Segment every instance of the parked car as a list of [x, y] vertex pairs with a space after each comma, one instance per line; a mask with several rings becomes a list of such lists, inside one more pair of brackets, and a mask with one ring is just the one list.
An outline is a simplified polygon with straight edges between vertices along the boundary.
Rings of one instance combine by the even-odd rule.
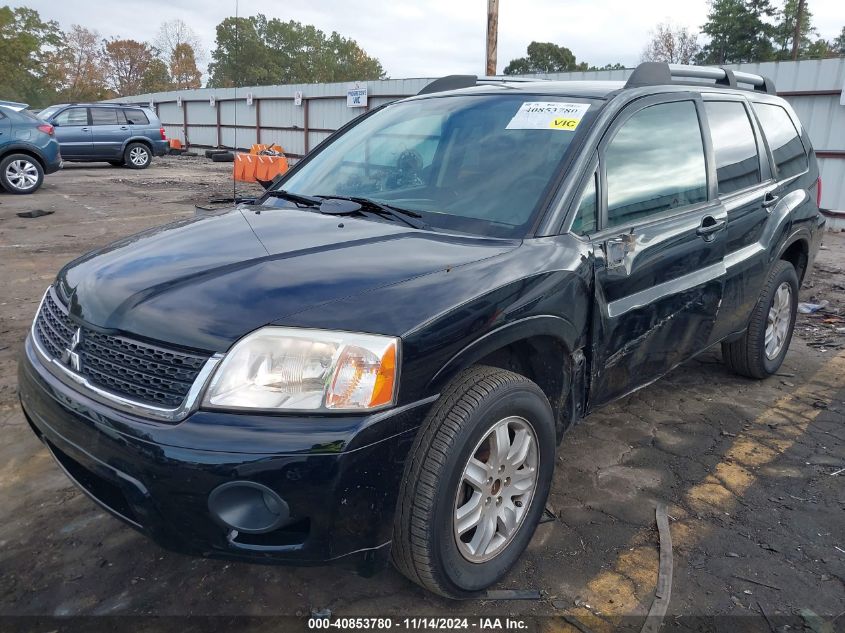
[[44, 175], [60, 170], [62, 163], [59, 145], [55, 139], [53, 126], [37, 118], [26, 110], [27, 104], [0, 100], [0, 184], [5, 191], [14, 194], [28, 194], [37, 191], [43, 183]]
[[445, 597], [473, 597], [503, 577], [531, 539], [549, 494], [557, 446], [570, 426], [594, 409], [652, 382], [700, 352], [720, 343], [724, 361], [741, 375], [762, 379], [777, 372], [790, 345], [800, 284], [819, 249], [824, 222], [818, 211], [819, 171], [806, 132], [788, 103], [775, 95], [771, 82], [755, 74], [648, 63], [639, 66], [627, 82], [495, 81], [455, 76], [432, 83], [418, 95], [367, 112], [324, 142], [259, 198], [230, 211], [157, 228], [66, 264], [40, 304], [20, 365], [20, 396], [25, 416], [67, 474], [107, 511], [169, 548], [211, 556], [293, 564], [392, 561], [409, 579]]
[[50, 105], [39, 113], [39, 117], [55, 126], [57, 139], [61, 145], [63, 157], [68, 161], [96, 162], [101, 161], [117, 166], [125, 166], [135, 169], [146, 169], [154, 156], [161, 156], [167, 153], [168, 146], [164, 129], [155, 113], [150, 108], [111, 103], [79, 104]]

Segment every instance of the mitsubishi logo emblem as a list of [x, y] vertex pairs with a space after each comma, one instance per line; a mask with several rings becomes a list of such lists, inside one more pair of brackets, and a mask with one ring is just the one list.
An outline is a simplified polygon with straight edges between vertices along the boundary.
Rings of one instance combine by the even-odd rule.
[[81, 328], [77, 328], [70, 342], [69, 347], [64, 350], [62, 354], [61, 361], [76, 372], [81, 372], [81, 360], [79, 355], [76, 351], [81, 342]]

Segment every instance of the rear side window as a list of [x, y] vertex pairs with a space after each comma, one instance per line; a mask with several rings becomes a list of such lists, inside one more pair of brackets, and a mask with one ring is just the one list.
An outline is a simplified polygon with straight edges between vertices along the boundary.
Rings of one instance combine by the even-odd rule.
[[778, 178], [782, 179], [802, 173], [808, 169], [808, 159], [797, 129], [785, 109], [780, 106], [770, 104], [754, 103], [754, 107], [774, 158], [777, 170]]
[[149, 120], [145, 113], [140, 110], [131, 109], [122, 110], [125, 116], [128, 123], [134, 125], [145, 125], [149, 124]]
[[75, 126], [88, 125], [88, 116], [86, 108], [71, 108], [61, 112], [61, 113], [56, 116], [55, 122], [61, 126]]
[[117, 110], [112, 108], [91, 108], [92, 124], [95, 125], [114, 125], [118, 124]]
[[710, 101], [705, 103], [714, 149], [717, 172], [718, 190], [719, 194], [726, 194], [761, 183], [759, 158], [755, 136], [748, 114], [743, 103], [734, 101]]
[[704, 149], [696, 108], [692, 101], [680, 101], [649, 106], [636, 113], [621, 126], [605, 151], [608, 206], [608, 226], [625, 224], [659, 212], [706, 201], [707, 191]]

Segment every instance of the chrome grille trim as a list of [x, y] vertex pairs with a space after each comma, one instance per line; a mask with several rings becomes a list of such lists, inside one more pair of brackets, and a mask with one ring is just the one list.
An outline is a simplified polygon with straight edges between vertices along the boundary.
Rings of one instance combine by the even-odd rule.
[[[52, 286], [44, 293], [31, 327], [28, 338], [45, 368], [65, 385], [96, 401], [127, 413], [166, 422], [174, 423], [180, 421], [196, 410], [207, 382], [216, 367], [223, 358], [223, 354], [217, 353], [208, 358], [202, 365], [179, 406], [170, 408], [154, 405], [123, 396], [98, 386], [84, 375], [73, 372], [60, 361], [61, 350], [55, 349], [46, 350], [43, 341], [49, 341], [46, 345], [56, 348], [49, 337], [41, 338], [39, 331], [42, 311], [48, 298], [52, 299], [51, 294]], [[55, 325], [48, 320], [48, 326]]]

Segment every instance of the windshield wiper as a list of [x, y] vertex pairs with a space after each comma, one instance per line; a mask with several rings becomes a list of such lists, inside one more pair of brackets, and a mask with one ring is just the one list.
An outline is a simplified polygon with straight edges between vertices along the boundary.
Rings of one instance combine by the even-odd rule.
[[265, 192], [265, 196], [287, 200], [307, 207], [319, 207], [323, 202], [322, 197], [314, 197], [297, 194], [280, 189], [278, 190], [270, 190]]
[[346, 200], [359, 204], [364, 211], [397, 219], [414, 228], [421, 229], [429, 228], [427, 224], [421, 221], [422, 215], [414, 211], [396, 206], [379, 202], [369, 198], [356, 196], [324, 195], [319, 195], [315, 198], [329, 199]]

